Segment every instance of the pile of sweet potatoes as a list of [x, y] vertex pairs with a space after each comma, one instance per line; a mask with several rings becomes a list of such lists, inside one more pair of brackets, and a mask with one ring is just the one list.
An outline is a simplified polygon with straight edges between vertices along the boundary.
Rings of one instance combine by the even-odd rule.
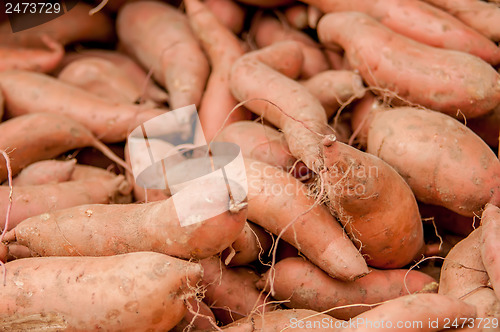
[[[0, 20], [0, 331], [314, 331], [360, 331], [394, 329], [417, 331], [469, 330], [473, 331], [500, 330], [500, 163], [498, 156], [500, 125], [500, 7], [497, 1], [395, 0], [266, 0], [109, 0], [104, 2], [87, 0], [56, 19], [14, 34], [7, 19]], [[184, 129], [171, 123], [153, 128], [168, 134], [148, 137], [147, 149], [132, 150], [139, 144], [127, 138], [137, 127], [145, 132], [145, 122], [195, 104], [207, 146], [238, 146], [247, 184], [237, 187], [233, 178], [197, 177], [199, 164], [187, 161], [201, 151], [170, 139]], [[180, 177], [190, 182], [169, 184], [164, 187], [145, 187], [132, 170], [147, 168], [154, 156], [161, 156], [163, 166], [177, 163]], [[212, 151], [206, 154], [214, 167], [219, 163]], [[171, 150], [183, 151], [172, 158]]]

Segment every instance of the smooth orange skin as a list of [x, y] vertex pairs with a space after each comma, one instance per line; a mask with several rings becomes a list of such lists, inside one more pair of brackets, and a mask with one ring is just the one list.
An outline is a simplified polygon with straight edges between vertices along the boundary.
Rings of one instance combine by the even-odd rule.
[[328, 205], [343, 225], [353, 241], [365, 257], [368, 265], [379, 268], [399, 268], [411, 262], [422, 252], [424, 244], [423, 228], [416, 200], [410, 188], [401, 176], [387, 163], [371, 154], [365, 153], [341, 142], [330, 142], [325, 139], [323, 151], [325, 168], [329, 171], [325, 176], [325, 190], [329, 199]]
[[267, 164], [252, 160], [245, 160], [246, 170], [249, 187], [248, 200], [249, 208], [248, 219], [276, 235], [280, 233], [289, 223], [294, 222], [283, 234], [282, 239], [297, 248], [314, 263], [331, 276], [344, 280], [354, 280], [370, 272], [369, 271], [366, 262], [335, 219], [323, 205], [315, 204], [315, 200], [307, 194], [308, 190], [306, 186], [282, 170]]
[[493, 203], [499, 200], [500, 184], [500, 162], [491, 149], [479, 137], [457, 120], [438, 112], [408, 107], [398, 107], [377, 112], [370, 124], [368, 137], [367, 152], [378, 156], [397, 170], [408, 183], [418, 200], [425, 203], [443, 206], [461, 215], [471, 217], [476, 214], [489, 202]]
[[199, 264], [191, 263], [160, 254], [148, 252], [143, 252], [109, 257], [52, 257], [19, 259], [6, 264], [8, 274], [6, 286], [2, 286], [2, 300], [0, 304], [0, 319], [4, 328], [8, 329], [26, 330], [52, 327], [58, 330], [85, 331], [167, 331], [178, 323], [186, 312], [184, 298], [193, 296], [192, 287], [201, 279], [202, 269]]
[[427, 107], [456, 117], [458, 110], [468, 118], [474, 118], [487, 113], [500, 104], [500, 74], [488, 63], [473, 55], [453, 50], [440, 49], [422, 44], [394, 32], [366, 14], [353, 12], [326, 14], [318, 25], [318, 37], [325, 45], [338, 44], [346, 51], [345, 55], [353, 69], [358, 70], [360, 74], [369, 85], [381, 89], [378, 93], [383, 94], [385, 89], [390, 96], [397, 95], [401, 100]]
[[119, 11], [116, 24], [119, 38], [126, 50], [137, 58], [140, 63], [147, 69], [152, 69], [155, 79], [167, 89], [170, 97], [169, 102], [171, 109], [175, 109], [193, 104], [199, 106], [210, 70], [208, 62], [190, 28], [187, 18], [182, 12], [168, 4], [155, 1], [142, 1], [127, 4]]
[[[407, 270], [403, 269], [391, 270], [373, 270], [367, 275], [352, 282], [344, 282], [330, 277], [313, 264], [300, 257], [287, 258], [278, 262], [274, 267], [273, 277], [275, 294], [272, 296], [277, 300], [290, 300], [284, 304], [289, 308], [304, 309], [310, 309], [321, 312], [337, 307], [354, 304], [373, 304], [385, 301], [405, 295], [423, 290], [425, 286], [436, 281], [431, 277], [419, 271], [410, 271], [407, 275]], [[352, 307], [330, 310], [327, 314], [339, 319], [348, 320], [371, 308], [366, 306]], [[261, 279], [257, 285], [260, 289], [271, 281], [270, 270]], [[269, 290], [269, 284], [265, 289]]]
[[[304, 2], [316, 6], [325, 13], [334, 12], [346, 12], [351, 11], [361, 12], [372, 17], [396, 33], [405, 36], [421, 43], [440, 48], [455, 50], [475, 55], [494, 65], [500, 63], [500, 50], [494, 43], [477, 31], [473, 29], [451, 15], [437, 8], [422, 1], [406, 0], [353, 0], [349, 1], [335, 0], [305, 0]], [[353, 29], [345, 29], [350, 33]], [[460, 8], [458, 4], [455, 8]]]

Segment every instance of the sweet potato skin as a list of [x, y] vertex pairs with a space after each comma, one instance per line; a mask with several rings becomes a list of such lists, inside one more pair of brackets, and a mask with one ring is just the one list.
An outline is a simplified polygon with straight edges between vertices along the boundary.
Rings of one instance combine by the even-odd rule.
[[[387, 163], [371, 154], [365, 153], [340, 142], [335, 142], [325, 139], [323, 145], [324, 164], [328, 171], [324, 178], [325, 191], [329, 197], [328, 205], [339, 220], [344, 226], [346, 231], [364, 256], [369, 265], [380, 268], [399, 268], [409, 263], [420, 254], [424, 245], [423, 229], [416, 200], [410, 188], [401, 176]], [[393, 204], [397, 201], [398, 205]]]
[[[26, 186], [15, 187], [13, 191], [12, 204], [9, 222], [9, 230], [27, 218], [52, 211], [85, 204], [104, 204], [112, 202], [120, 195], [120, 192], [126, 192], [129, 185], [126, 182], [124, 177], [120, 175], [107, 180], [101, 179], [94, 180], [90, 179], [79, 181], [70, 181], [59, 183], [52, 183], [40, 185]], [[10, 191], [8, 186], [0, 186], [0, 224], [3, 229], [8, 204]]]
[[481, 236], [481, 255], [482, 261], [487, 272], [492, 286], [496, 295], [500, 300], [500, 260], [499, 256], [500, 250], [500, 210], [496, 205], [488, 204], [483, 212], [481, 220], [482, 229]]
[[443, 206], [461, 215], [472, 217], [475, 213], [479, 214], [483, 206], [490, 201], [497, 201], [500, 189], [500, 163], [491, 149], [473, 132], [458, 121], [438, 112], [407, 107], [379, 111], [372, 120], [369, 130], [367, 152], [374, 154], [384, 160], [396, 169], [403, 177], [412, 189], [417, 199], [421, 202]]
[[142, 1], [127, 4], [120, 10], [117, 20], [117, 32], [120, 40], [128, 51], [132, 54], [147, 68], [152, 68], [155, 79], [168, 90], [170, 98], [170, 108], [175, 109], [193, 104], [199, 106], [209, 72], [209, 64], [198, 43], [190, 29], [188, 21], [184, 14], [175, 8], [167, 4], [154, 1]]
[[193, 295], [187, 286], [193, 286], [201, 278], [202, 270], [199, 264], [191, 263], [156, 253], [143, 252], [109, 257], [64, 257], [32, 258], [16, 260], [7, 264], [8, 275], [6, 287], [2, 287], [2, 302], [0, 306], [0, 327], [7, 329], [22, 330], [46, 328], [85, 331], [103, 330], [112, 331], [165, 331], [173, 327], [183, 316], [186, 310], [183, 299]]
[[[157, 109], [144, 109], [137, 105], [121, 104], [101, 98], [79, 88], [70, 85], [46, 75], [18, 70], [13, 70], [0, 73], [0, 87], [5, 99], [6, 114], [9, 118], [25, 114], [42, 112], [68, 116], [84, 125], [93, 132], [95, 136], [105, 142], [119, 142], [125, 140], [129, 130], [133, 129], [138, 122], [144, 121], [158, 115], [164, 114], [164, 111]], [[43, 98], [44, 103], [39, 102]]]
[[[404, 100], [455, 116], [459, 109], [468, 119], [488, 113], [500, 103], [500, 76], [489, 64], [474, 56], [460, 52], [435, 48], [413, 41], [392, 31], [365, 14], [352, 12], [329, 14], [322, 18], [318, 26], [318, 36], [324, 44], [341, 44], [352, 68], [359, 70], [360, 74], [369, 85], [388, 90]], [[346, 29], [346, 25], [353, 28]]]
[[[284, 304], [291, 308], [305, 308], [321, 312], [331, 309], [327, 314], [339, 319], [347, 320], [372, 308], [365, 306], [334, 309], [332, 308], [354, 304], [374, 304], [423, 290], [428, 285], [436, 281], [433, 278], [421, 272], [411, 270], [407, 275], [407, 270], [402, 269], [392, 270], [373, 270], [367, 275], [352, 282], [344, 282], [331, 278], [313, 264], [300, 257], [294, 257], [281, 260], [274, 266], [274, 293], [273, 297], [277, 300], [290, 300]], [[257, 287], [263, 287], [270, 279], [270, 270], [259, 280]]]
[[[243, 229], [248, 211], [244, 205], [205, 220], [199, 220], [201, 214], [208, 209], [229, 207], [230, 201], [225, 184], [220, 181], [201, 183], [206, 186], [205, 192], [194, 192], [190, 190], [181, 191], [168, 200], [142, 204], [121, 204], [105, 205], [99, 204], [83, 205], [40, 215], [26, 219], [6, 235], [6, 239], [28, 247], [35, 255], [46, 256], [72, 256], [81, 255], [98, 256], [111, 255], [139, 251], [153, 251], [183, 258], [204, 258], [215, 254], [226, 248], [236, 239]], [[201, 221], [182, 227], [177, 214], [178, 209], [190, 212], [189, 217]]]
[[251, 160], [245, 160], [249, 191], [248, 196], [249, 210], [248, 219], [275, 234], [279, 234], [289, 223], [295, 222], [283, 235], [282, 239], [299, 249], [308, 258], [331, 276], [344, 280], [353, 280], [369, 272], [364, 259], [325, 206], [319, 205], [314, 206], [315, 200], [307, 195], [307, 187], [285, 172], [279, 169], [263, 163]]
[[324, 12], [351, 11], [361, 12], [369, 15], [390, 29], [397, 33], [427, 45], [469, 53], [477, 56], [492, 64], [498, 64], [500, 60], [500, 49], [493, 43], [478, 32], [447, 13], [421, 1], [405, 0], [378, 0], [374, 1], [360, 0], [349, 1], [335, 0], [330, 1], [316, 0], [305, 0], [305, 2], [316, 6]]
[[[56, 157], [66, 151], [77, 148], [92, 146], [97, 148], [103, 151], [103, 144], [98, 141], [87, 128], [71, 119], [64, 116], [45, 113], [37, 113], [16, 117], [0, 124], [0, 131], [3, 133], [0, 136], [0, 149], [7, 150], [11, 161], [11, 166], [13, 175], [17, 174], [25, 167], [34, 162]], [[0, 182], [7, 180], [7, 170], [3, 155], [0, 159]]]
[[71, 159], [66, 161], [52, 160], [45, 160], [34, 163], [23, 169], [13, 180], [13, 186], [34, 185], [38, 185], [50, 183], [57, 183], [70, 180], [73, 172], [74, 172], [76, 164], [76, 159]]

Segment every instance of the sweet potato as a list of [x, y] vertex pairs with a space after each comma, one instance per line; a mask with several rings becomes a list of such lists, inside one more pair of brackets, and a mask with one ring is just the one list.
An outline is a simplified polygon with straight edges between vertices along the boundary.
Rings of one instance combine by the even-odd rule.
[[290, 40], [299, 42], [304, 56], [304, 60], [301, 75], [304, 78], [309, 78], [330, 68], [326, 57], [317, 44], [306, 34], [289, 27], [283, 26], [278, 20], [271, 17], [259, 17], [254, 23], [253, 27], [255, 35], [255, 42], [258, 47], [262, 48], [273, 44], [273, 43]]
[[52, 160], [45, 160], [34, 163], [23, 169], [13, 180], [13, 186], [35, 185], [39, 185], [51, 183], [57, 183], [70, 180], [76, 165], [76, 159], [71, 159], [66, 161]]
[[308, 89], [308, 91], [320, 101], [327, 113], [327, 117], [329, 118], [342, 106], [356, 99], [362, 98], [367, 90], [364, 88], [362, 78], [357, 74], [351, 71], [343, 70], [328, 70], [320, 73], [301, 83]]
[[343, 48], [351, 66], [358, 71], [367, 83], [380, 89], [389, 91], [404, 100], [455, 116], [459, 110], [468, 118], [476, 117], [487, 113], [500, 104], [500, 75], [487, 63], [472, 55], [451, 50], [440, 49], [421, 44], [394, 32], [372, 18], [362, 13], [348, 12], [324, 15], [318, 26], [319, 39], [326, 44], [340, 44]]
[[376, 113], [369, 125], [367, 152], [374, 154], [384, 160], [396, 169], [408, 183], [418, 200], [425, 203], [443, 206], [461, 215], [472, 217], [474, 213], [479, 214], [485, 203], [499, 201], [500, 187], [500, 162], [491, 149], [473, 132], [458, 121], [440, 113], [427, 110], [408, 107], [384, 109]]
[[483, 212], [481, 220], [482, 229], [481, 236], [481, 253], [482, 261], [487, 272], [492, 286], [496, 295], [500, 300], [500, 259], [498, 256], [500, 252], [500, 210], [496, 205], [488, 204]]
[[[320, 102], [299, 83], [289, 78], [296, 73], [296, 68], [301, 68], [302, 58], [301, 46], [293, 41], [275, 44], [257, 51], [248, 53], [237, 60], [232, 69], [231, 76], [231, 90], [234, 96], [240, 101], [255, 99], [261, 99], [250, 101], [245, 104], [250, 110], [264, 117], [283, 131], [290, 150], [295, 157], [302, 160], [307, 167], [316, 172], [321, 168], [320, 150], [319, 145], [321, 137], [327, 126], [327, 120], [326, 113]], [[274, 53], [278, 49], [286, 49], [288, 63], [286, 65], [281, 61], [280, 70], [269, 55]], [[281, 73], [286, 72], [287, 77]], [[284, 94], [288, 98], [283, 98]]]
[[[144, 121], [165, 113], [165, 111], [158, 109], [144, 109], [138, 105], [119, 104], [96, 96], [82, 89], [72, 86], [46, 75], [24, 71], [5, 71], [0, 74], [0, 88], [3, 93], [5, 100], [6, 116], [12, 117], [30, 113], [44, 112], [67, 116], [81, 123], [94, 133], [96, 137], [106, 142], [117, 142], [125, 140], [128, 132]], [[43, 102], [39, 101], [43, 98]]]
[[308, 17], [307, 6], [301, 3], [297, 3], [290, 6], [284, 9], [283, 13], [288, 22], [294, 29], [302, 30], [309, 26]]
[[[121, 194], [127, 194], [129, 185], [123, 176], [119, 176], [108, 180], [99, 179], [93, 180], [70, 181], [58, 183], [52, 183], [40, 185], [19, 186], [13, 191], [12, 206], [9, 221], [9, 229], [13, 228], [22, 221], [30, 217], [57, 210], [85, 204], [103, 204], [113, 202]], [[7, 186], [0, 186], [0, 224], [3, 229], [9, 199], [10, 188]]]
[[113, 63], [105, 59], [94, 57], [85, 57], [82, 59], [73, 61], [62, 70], [58, 75], [59, 80], [81, 88], [98, 96], [118, 103], [127, 103], [131, 104], [140, 100], [142, 92], [141, 87], [129, 79], [126, 73]]
[[481, 226], [452, 248], [446, 257], [441, 271], [440, 280], [439, 293], [445, 295], [450, 296], [476, 306], [477, 312], [477, 317], [497, 317], [500, 313], [500, 301], [495, 295], [493, 290], [488, 287], [489, 277], [481, 258], [481, 237], [484, 230]]
[[245, 160], [248, 183], [249, 185], [248, 200], [249, 206], [248, 219], [276, 235], [281, 233], [289, 224], [294, 223], [282, 234], [282, 239], [296, 247], [315, 264], [331, 276], [344, 280], [354, 280], [368, 273], [368, 269], [364, 260], [353, 244], [347, 237], [338, 223], [325, 207], [316, 203], [314, 199], [307, 195], [308, 191], [306, 186], [282, 170], [257, 161]]
[[369, 126], [372, 120], [374, 115], [381, 105], [380, 101], [377, 98], [373, 93], [367, 92], [364, 97], [354, 103], [351, 111], [352, 115], [351, 120], [351, 124], [353, 131], [353, 135], [350, 139], [349, 142], [350, 146], [355, 140], [361, 147], [366, 147], [368, 136]]
[[444, 10], [484, 35], [494, 41], [500, 41], [500, 9], [496, 4], [475, 0], [463, 0], [459, 1], [453, 0], [423, 0], [429, 3]]
[[115, 174], [101, 168], [87, 165], [83, 165], [77, 164], [71, 176], [71, 180], [77, 180], [92, 179], [101, 178], [105, 179], [114, 178]]
[[289, 4], [293, 2], [293, 0], [236, 0], [238, 1], [245, 4], [266, 8], [269, 8], [281, 6]]
[[[305, 2], [316, 6], [324, 12], [351, 11], [362, 12], [372, 17], [396, 33], [431, 46], [465, 52], [475, 55], [492, 64], [498, 64], [500, 60], [500, 49], [490, 40], [452, 16], [441, 10], [418, 0], [396, 0], [382, 1], [360, 0], [349, 1], [335, 0], [331, 1], [319, 0], [303, 0]], [[384, 43], [372, 41], [378, 45], [384, 45]], [[406, 47], [399, 45], [395, 50]], [[345, 28], [345, 23], [338, 23]], [[352, 29], [345, 29], [347, 34]]]
[[399, 268], [409, 263], [421, 253], [424, 245], [423, 236], [423, 229], [416, 200], [410, 188], [401, 176], [390, 166], [382, 160], [370, 154], [360, 151], [341, 142], [335, 142], [325, 139], [323, 146], [324, 164], [328, 171], [322, 179], [329, 199], [328, 204], [354, 242], [360, 249], [369, 265], [380, 268]]
[[147, 74], [142, 67], [139, 66], [136, 62], [126, 55], [115, 51], [91, 49], [86, 50], [82, 50], [76, 53], [67, 53], [63, 60], [63, 66], [69, 65], [71, 62], [88, 57], [95, 57], [107, 60], [113, 63], [126, 73], [127, 77], [144, 93], [144, 99], [150, 99], [160, 104], [166, 102], [168, 99], [168, 94], [163, 89], [159, 88]]
[[212, 68], [198, 113], [205, 137], [208, 142], [212, 141], [215, 135], [225, 126], [237, 121], [250, 119], [250, 113], [244, 108], [233, 109], [237, 104], [236, 100], [232, 95], [229, 86], [229, 77], [232, 66], [237, 59], [243, 55], [244, 51], [238, 39], [233, 33], [217, 20], [216, 16], [202, 3], [197, 0], [185, 0], [186, 9], [190, 24], [194, 32], [200, 41], [209, 58]]
[[223, 330], [229, 332], [278, 332], [292, 330], [298, 332], [305, 332], [326, 330], [331, 332], [340, 331], [341, 324], [342, 322], [324, 314], [316, 312], [312, 310], [300, 309], [292, 309], [288, 310], [278, 310], [267, 313], [263, 315], [256, 314], [246, 318], [241, 319], [233, 323], [226, 326]]
[[433, 284], [437, 284], [433, 278], [421, 272], [411, 270], [407, 275], [407, 270], [400, 269], [396, 270], [373, 270], [366, 276], [352, 282], [344, 282], [331, 278], [313, 264], [299, 257], [283, 259], [276, 264], [273, 271], [269, 270], [256, 285], [261, 288], [268, 283], [269, 274], [274, 273], [274, 292], [273, 297], [277, 300], [289, 300], [285, 305], [291, 308], [306, 308], [321, 312], [332, 309], [326, 313], [338, 319], [347, 320], [372, 308], [367, 306], [336, 308], [347, 305], [366, 304], [373, 304], [424, 290]]
[[225, 265], [232, 266], [239, 266], [249, 264], [258, 260], [266, 254], [272, 245], [273, 240], [269, 233], [260, 227], [250, 222], [247, 222], [243, 230], [235, 241], [230, 246], [221, 253], [221, 259]]
[[209, 64], [190, 28], [189, 23], [185, 15], [175, 8], [167, 4], [154, 1], [142, 1], [127, 4], [119, 11], [117, 19], [117, 33], [125, 48], [138, 59], [140, 63], [148, 69], [152, 69], [155, 79], [168, 90], [170, 98], [169, 102], [171, 109], [175, 109], [193, 104], [199, 106], [209, 72]]
[[0, 63], [0, 71], [3, 71], [11, 69], [20, 69], [47, 73], [55, 69], [62, 59], [64, 55], [64, 49], [61, 44], [56, 42], [46, 35], [41, 35], [41, 39], [45, 47], [40, 49], [34, 48], [20, 48], [16, 46], [0, 46], [0, 57], [2, 60]]
[[207, 0], [203, 2], [217, 18], [220, 22], [235, 34], [239, 34], [243, 29], [245, 18], [245, 10], [237, 3], [231, 0]]
[[246, 121], [239, 121], [228, 126], [221, 131], [215, 139], [215, 141], [221, 141], [234, 143], [239, 145], [244, 157], [264, 162], [271, 165], [282, 168], [288, 171], [293, 167], [297, 160], [292, 156], [284, 139], [283, 134], [268, 126], [256, 122]]
[[[73, 256], [80, 255], [103, 256], [138, 251], [153, 251], [183, 258], [204, 258], [220, 252], [226, 248], [236, 239], [243, 229], [247, 211], [245, 205], [232, 206], [224, 181], [201, 181], [204, 191], [197, 191], [192, 188], [182, 190], [170, 199], [151, 203], [122, 205], [85, 205], [57, 211], [26, 219], [5, 235], [5, 239], [28, 247], [34, 254], [44, 256]], [[192, 224], [183, 227], [180, 223], [178, 213], [186, 214]], [[213, 217], [204, 219], [202, 215], [207, 215], [207, 211], [225, 211]], [[225, 210], [229, 207], [230, 211]]]
[[215, 317], [209, 307], [205, 303], [194, 298], [187, 299], [188, 305], [187, 303], [188, 310], [182, 320], [172, 329], [168, 332], [181, 332], [193, 330], [209, 329], [214, 327], [216, 323]]
[[447, 233], [455, 234], [464, 237], [468, 236], [472, 231], [480, 225], [480, 221], [478, 217], [468, 217], [460, 215], [446, 208], [440, 206], [421, 203], [419, 203], [419, 209], [423, 220], [431, 218], [434, 222], [438, 230], [439, 231], [443, 230]]
[[253, 313], [264, 313], [273, 310], [273, 305], [267, 304], [265, 300], [266, 294], [262, 293], [256, 288], [255, 283], [259, 280], [259, 276], [249, 268], [226, 268], [220, 258], [213, 256], [200, 261], [204, 271], [204, 273], [201, 284], [206, 288], [204, 300], [214, 313], [215, 317], [220, 321], [227, 324]]
[[22, 46], [34, 46], [40, 42], [40, 36], [46, 34], [54, 40], [64, 45], [70, 44], [76, 42], [89, 41], [102, 42], [104, 43], [112, 41], [114, 36], [114, 29], [112, 20], [101, 12], [91, 15], [88, 14], [92, 7], [86, 3], [78, 2], [75, 7], [56, 19], [26, 30], [13, 33], [9, 22], [3, 22], [0, 26], [0, 44], [10, 44]]
[[[93, 146], [113, 161], [118, 163], [119, 165], [127, 167], [127, 165], [92, 135], [90, 131], [78, 123], [64, 116], [44, 113], [36, 113], [17, 117], [0, 124], [0, 149], [5, 150], [7, 149], [11, 160], [11, 164], [13, 175], [17, 174], [25, 167], [34, 162], [55, 157], [66, 151], [77, 148], [88, 146]], [[0, 182], [7, 180], [7, 168], [2, 156], [0, 159]]]
[[2, 288], [2, 302], [0, 306], [0, 329], [5, 330], [62, 330], [85, 331], [97, 330], [116, 331], [120, 330], [149, 331], [167, 331], [181, 320], [186, 311], [184, 299], [194, 295], [191, 289], [201, 277], [202, 270], [199, 264], [190, 263], [161, 254], [143, 252], [109, 257], [58, 257], [21, 259], [7, 263], [7, 285]]
[[355, 328], [348, 328], [341, 330], [344, 332], [357, 331], [355, 332], [368, 331], [383, 331], [392, 328], [404, 329], [406, 331], [440, 331], [452, 324], [447, 322], [452, 322], [456, 319], [459, 320], [463, 319], [476, 318], [476, 311], [475, 307], [464, 302], [444, 295], [436, 294], [414, 294], [397, 298], [389, 301], [354, 318], [357, 323]]

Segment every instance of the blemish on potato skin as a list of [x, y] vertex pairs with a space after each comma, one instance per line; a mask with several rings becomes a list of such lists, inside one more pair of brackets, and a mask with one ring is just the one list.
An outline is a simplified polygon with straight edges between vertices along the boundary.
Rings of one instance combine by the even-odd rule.
[[133, 312], [138, 313], [139, 305], [138, 301], [130, 301], [126, 303], [124, 307], [125, 311], [129, 312]]
[[118, 318], [120, 314], [120, 311], [119, 311], [115, 309], [108, 311], [106, 315], [106, 318], [110, 320], [114, 320]]
[[153, 314], [152, 318], [152, 322], [153, 324], [157, 324], [161, 322], [163, 320], [164, 310], [165, 309], [157, 309]]

